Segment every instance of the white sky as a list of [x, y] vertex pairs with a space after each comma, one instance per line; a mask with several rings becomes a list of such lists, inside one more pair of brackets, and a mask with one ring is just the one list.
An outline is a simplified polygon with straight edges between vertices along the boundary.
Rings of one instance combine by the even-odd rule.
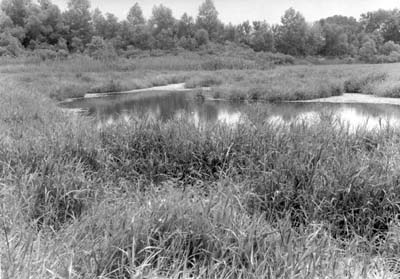
[[[231, 22], [235, 24], [240, 23], [246, 20], [265, 20], [269, 23], [279, 23], [281, 17], [286, 9], [292, 7], [301, 12], [309, 22], [315, 21], [319, 19], [338, 14], [348, 16], [352, 16], [358, 19], [361, 14], [370, 11], [374, 11], [380, 9], [387, 9], [400, 8], [400, 0], [214, 0], [214, 3], [219, 13], [219, 18], [225, 23]], [[204, 0], [103, 0], [91, 0], [92, 9], [99, 8], [103, 13], [110, 12], [116, 15], [121, 19], [125, 18], [130, 8], [136, 1], [141, 6], [146, 17], [149, 18], [154, 5], [162, 4], [172, 9], [175, 17], [180, 18], [184, 11], [196, 18], [198, 12], [198, 8]], [[67, 0], [53, 0], [61, 9], [65, 9]]]

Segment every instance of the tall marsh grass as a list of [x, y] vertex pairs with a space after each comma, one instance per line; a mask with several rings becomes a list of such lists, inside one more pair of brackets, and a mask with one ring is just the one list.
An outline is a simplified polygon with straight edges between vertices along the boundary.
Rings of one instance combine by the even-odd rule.
[[370, 74], [354, 77], [353, 77], [345, 82], [344, 87], [345, 85], [345, 92], [350, 93], [372, 93], [373, 95], [373, 90], [371, 90], [371, 86], [376, 83], [380, 83], [384, 82], [387, 78], [387, 73], [370, 73]]
[[[354, 132], [345, 127], [340, 128], [328, 117], [310, 126], [300, 122], [290, 125], [273, 125], [266, 122], [262, 111], [248, 111], [252, 125], [240, 124], [234, 129], [222, 125], [199, 128], [183, 119], [166, 123], [135, 120], [97, 129], [94, 121], [62, 112], [49, 97], [56, 88], [54, 81], [65, 79], [87, 86], [106, 77], [100, 73], [76, 73], [54, 72], [49, 78], [46, 71], [30, 75], [28, 71], [18, 74], [1, 74], [0, 81], [0, 269], [2, 278], [204, 278], [396, 278], [398, 270], [399, 240], [399, 152], [400, 132], [389, 127], [376, 131], [358, 130]], [[347, 73], [321, 67], [318, 72], [312, 69], [297, 67], [268, 72], [248, 71], [218, 71], [216, 82], [205, 72], [200, 74], [219, 87], [227, 81], [248, 86], [247, 79], [258, 85], [270, 84], [278, 86], [278, 81], [290, 83], [281, 85], [288, 92], [295, 87], [315, 88], [314, 93], [320, 95], [323, 77], [333, 71], [339, 88], [348, 77]], [[154, 71], [135, 75], [154, 77]], [[254, 90], [252, 95], [262, 99], [263, 95]], [[194, 78], [192, 82], [200, 86], [201, 82]], [[332, 93], [328, 82], [327, 94]]]
[[210, 96], [216, 96], [233, 100], [246, 100], [255, 101], [259, 100], [268, 101], [305, 100], [342, 95], [344, 93], [361, 93], [387, 97], [397, 97], [397, 90], [400, 85], [400, 76], [397, 70], [397, 64], [392, 65], [347, 65], [313, 66], [287, 66], [261, 71], [252, 70], [242, 71], [230, 71], [224, 70], [213, 73], [210, 80], [210, 75], [199, 75], [186, 81], [186, 86], [190, 88], [197, 87], [202, 87], [206, 84], [211, 86]]
[[138, 89], [174, 83], [186, 83], [186, 87], [190, 88], [211, 87], [212, 91], [207, 93], [211, 96], [235, 100], [268, 101], [303, 100], [336, 96], [345, 93], [360, 93], [373, 94], [381, 96], [396, 96], [400, 78], [395, 64], [384, 65], [281, 66], [276, 68], [266, 62], [260, 66], [258, 62], [244, 56], [236, 59], [231, 57], [213, 57], [214, 54], [201, 55], [189, 54], [159, 56], [139, 57], [132, 59], [121, 58], [114, 61], [103, 61], [95, 60], [85, 56], [72, 57], [64, 61], [56, 61], [50, 60], [34, 62], [26, 65], [22, 62], [14, 64], [8, 64], [0, 66], [0, 72], [6, 74], [15, 74], [19, 77], [23, 76], [22, 82], [32, 84], [38, 81], [45, 82], [47, 88], [54, 88], [51, 83], [58, 84], [57, 88], [50, 93], [53, 99], [62, 100], [74, 97], [81, 97], [88, 93], [105, 93]]
[[301, 100], [329, 97], [343, 94], [343, 82], [341, 78], [333, 76], [328, 77], [328, 73], [321, 73], [310, 68], [288, 68], [284, 67], [266, 71], [219, 71], [210, 75], [199, 75], [186, 81], [186, 87], [191, 88], [209, 86], [212, 88], [210, 94], [233, 100], [249, 100], [256, 101], [260, 100], [267, 101]]
[[[222, 55], [206, 54], [201, 55], [194, 53], [185, 53], [177, 55], [150, 56], [138, 57], [129, 59], [125, 58], [121, 58], [110, 60], [97, 60], [84, 55], [74, 55], [67, 59], [61, 60], [37, 60], [26, 58], [14, 59], [12, 64], [7, 59], [0, 67], [0, 72], [9, 73], [31, 72], [37, 69], [46, 70], [54, 70], [58, 72], [69, 72], [72, 68], [79, 72], [107, 72], [111, 71], [124, 72], [140, 70], [169, 71], [212, 71], [224, 69], [238, 70], [247, 69], [268, 69], [274, 66], [269, 60], [259, 61], [254, 57], [251, 58], [226, 56]], [[23, 67], [28, 64], [31, 67]]]
[[[100, 131], [88, 129], [89, 123], [71, 129], [66, 126], [54, 130], [50, 127], [37, 131], [40, 141], [27, 138], [35, 129], [28, 131], [26, 136], [8, 138], [14, 144], [0, 157], [9, 168], [3, 170], [5, 204], [10, 207], [3, 209], [6, 238], [2, 238], [2, 251], [8, 277], [16, 277], [30, 273], [50, 278], [56, 274], [68, 276], [101, 276], [107, 278], [126, 278], [153, 273], [153, 276], [178, 277], [184, 274], [198, 278], [228, 278], [240, 276], [247, 278], [267, 276], [274, 278], [316, 278], [328, 273], [333, 278], [345, 278], [345, 274], [365, 276], [371, 272], [392, 273], [383, 259], [384, 254], [393, 255], [391, 232], [395, 229], [399, 192], [396, 186], [399, 154], [392, 144], [399, 140], [399, 135], [391, 129], [378, 133], [362, 131], [352, 134], [345, 130], [332, 129], [328, 120], [310, 127], [299, 124], [287, 128], [255, 122], [253, 127], [241, 126], [234, 130], [223, 127], [208, 127], [202, 131], [191, 124], [180, 120], [165, 124], [139, 121], [107, 127]], [[34, 122], [28, 118], [18, 125], [30, 125]], [[377, 247], [376, 240], [383, 241]], [[380, 258], [375, 255], [378, 248]]]

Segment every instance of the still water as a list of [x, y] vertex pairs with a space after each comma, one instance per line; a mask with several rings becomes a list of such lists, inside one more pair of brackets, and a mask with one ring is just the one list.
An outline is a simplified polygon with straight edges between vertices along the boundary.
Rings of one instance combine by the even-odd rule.
[[266, 121], [279, 124], [289, 124], [299, 120], [308, 123], [316, 122], [323, 117], [329, 116], [353, 129], [360, 127], [371, 129], [386, 127], [388, 123], [392, 126], [400, 126], [400, 106], [381, 104], [344, 104], [322, 103], [291, 103], [261, 104], [255, 105], [243, 103], [235, 103], [219, 100], [196, 100], [189, 92], [165, 92], [155, 91], [141, 94], [127, 94], [113, 95], [99, 98], [79, 99], [63, 104], [64, 108], [73, 109], [98, 120], [99, 126], [110, 125], [118, 120], [129, 121], [136, 118], [146, 118], [152, 120], [169, 121], [167, 120], [185, 118], [199, 126], [207, 124], [225, 123], [230, 126], [243, 122], [249, 121], [248, 112], [256, 109], [262, 111]]

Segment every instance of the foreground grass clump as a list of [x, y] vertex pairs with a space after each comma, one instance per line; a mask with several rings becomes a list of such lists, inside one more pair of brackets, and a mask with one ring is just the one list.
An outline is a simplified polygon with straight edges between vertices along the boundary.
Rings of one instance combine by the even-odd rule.
[[[212, 198], [204, 200], [200, 193], [190, 191], [185, 193], [171, 189], [166, 184], [160, 193], [149, 193], [147, 197], [135, 197], [126, 201], [120, 200], [111, 204], [104, 203], [94, 209], [91, 214], [65, 232], [79, 242], [84, 241], [89, 249], [84, 253], [76, 253], [72, 263], [85, 276], [102, 276], [108, 278], [128, 278], [152, 274], [156, 276], [171, 278], [185, 277], [206, 278], [229, 278], [236, 277], [251, 278], [267, 276], [274, 278], [315, 278], [329, 274], [343, 279], [346, 273], [355, 276], [366, 276], [376, 261], [372, 260], [362, 263], [357, 257], [357, 253], [339, 249], [330, 249], [338, 246], [339, 242], [332, 240], [324, 229], [317, 225], [308, 227], [298, 231], [294, 230], [283, 221], [272, 226], [263, 215], [249, 216], [237, 201], [238, 197], [232, 190], [232, 185], [220, 185], [212, 194]], [[373, 268], [373, 272], [390, 274], [389, 270]], [[341, 257], [349, 257], [346, 264]], [[365, 250], [361, 253], [369, 253]]]
[[[61, 274], [80, 277], [130, 278], [141, 274], [177, 278], [183, 274], [200, 278], [262, 277], [281, 278], [316, 278], [328, 274], [329, 278], [344, 278], [349, 275], [362, 277], [375, 273], [391, 276], [389, 261], [397, 252], [396, 216], [399, 193], [396, 186], [399, 154], [392, 144], [399, 140], [399, 135], [390, 129], [379, 133], [359, 131], [354, 134], [345, 129], [335, 130], [329, 121], [311, 127], [299, 124], [289, 127], [279, 127], [256, 122], [254, 127], [240, 126], [234, 130], [223, 127], [207, 127], [202, 131], [186, 122], [155, 123], [140, 121], [82, 134], [80, 129], [66, 130], [67, 134], [61, 133], [59, 138], [49, 138], [44, 150], [38, 142], [29, 142], [33, 149], [27, 159], [24, 150], [7, 151], [1, 159], [5, 162], [14, 162], [11, 168], [3, 171], [7, 187], [2, 192], [8, 207], [5, 211], [6, 236], [1, 243], [13, 248], [2, 250], [6, 264], [6, 276], [17, 278], [27, 272], [43, 278]], [[24, 214], [28, 208], [42, 209], [41, 214]], [[43, 156], [43, 165], [32, 164], [32, 160]], [[48, 194], [37, 199], [40, 190]], [[254, 112], [254, 118], [263, 116]], [[22, 137], [21, 144], [29, 139]]]
[[377, 275], [390, 277], [392, 273], [382, 259], [372, 257], [367, 245], [362, 248], [356, 246], [368, 243], [361, 240], [346, 243], [350, 248], [340, 248], [344, 243], [332, 239], [321, 226], [316, 225], [300, 230], [294, 230], [285, 221], [272, 225], [265, 220], [265, 215], [249, 216], [237, 201], [240, 196], [236, 196], [229, 185], [220, 185], [219, 190], [224, 192], [213, 192], [213, 198], [205, 201], [195, 192], [182, 193], [164, 185], [164, 190], [157, 193], [151, 192], [145, 195], [139, 193], [118, 197], [109, 195], [104, 202], [87, 211], [86, 215], [54, 236], [50, 233], [41, 232], [38, 236], [30, 230], [19, 238], [29, 246], [36, 249], [27, 251], [11, 244], [14, 249], [8, 255], [16, 260], [8, 267], [7, 272], [14, 272], [16, 278], [24, 272], [50, 279], [57, 274], [73, 277], [131, 278], [135, 276], [144, 276], [164, 278], [230, 278], [234, 277], [251, 278], [267, 276], [274, 278], [317, 278], [321, 276], [328, 278], [347, 278], [349, 274], [355, 278], [373, 278]]
[[237, 183], [244, 183], [243, 189], [251, 194], [247, 202], [249, 212], [265, 212], [268, 219], [279, 220], [290, 215], [294, 226], [307, 225], [314, 222], [325, 223], [336, 237], [351, 237], [355, 235], [361, 235], [372, 238], [381, 233], [386, 233], [389, 224], [398, 212], [396, 201], [400, 199], [400, 192], [396, 186], [396, 179], [389, 173], [396, 174], [396, 168], [392, 166], [398, 157], [388, 158], [384, 156], [394, 152], [385, 137], [398, 140], [396, 136], [389, 130], [385, 135], [363, 132], [352, 134], [345, 129], [337, 131], [329, 121], [313, 127], [301, 126], [281, 131], [270, 125], [261, 126], [254, 129], [242, 127], [234, 131], [222, 129], [198, 131], [191, 124], [179, 123], [142, 125], [144, 123], [106, 129], [101, 134], [103, 148], [109, 152], [112, 162], [109, 176], [115, 175], [116, 180], [121, 178], [135, 181], [136, 177], [142, 175], [152, 181], [164, 181], [172, 178], [184, 183], [196, 181], [214, 181], [226, 177], [234, 177]]

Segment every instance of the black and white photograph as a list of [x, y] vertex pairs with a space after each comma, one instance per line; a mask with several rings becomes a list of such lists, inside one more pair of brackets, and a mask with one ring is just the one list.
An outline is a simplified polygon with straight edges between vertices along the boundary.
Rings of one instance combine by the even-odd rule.
[[0, 0], [0, 279], [400, 279], [400, 1], [392, 0]]

